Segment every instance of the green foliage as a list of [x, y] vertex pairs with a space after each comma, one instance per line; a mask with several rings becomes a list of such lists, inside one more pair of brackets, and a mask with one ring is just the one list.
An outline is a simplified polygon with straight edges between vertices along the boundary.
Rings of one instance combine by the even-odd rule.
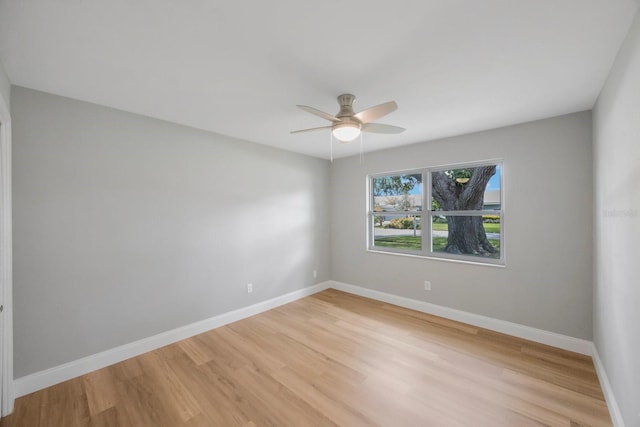
[[500, 223], [500, 216], [498, 215], [487, 215], [483, 216], [483, 223], [487, 223], [498, 224]]
[[373, 178], [373, 196], [392, 195], [399, 195], [408, 194], [415, 186], [421, 182], [421, 174], [416, 174], [412, 175], [398, 175]]
[[[390, 221], [387, 228], [398, 229], [414, 229], [414, 217], [404, 217], [402, 218], [396, 218]], [[418, 219], [416, 222], [416, 229], [420, 229], [420, 223]]]
[[447, 224], [447, 218], [444, 216], [433, 216], [432, 218], [432, 222], [435, 224]]
[[450, 170], [444, 171], [445, 175], [446, 175], [454, 181], [459, 178], [471, 178], [471, 177], [477, 168], [466, 168], [464, 169], [460, 169]]

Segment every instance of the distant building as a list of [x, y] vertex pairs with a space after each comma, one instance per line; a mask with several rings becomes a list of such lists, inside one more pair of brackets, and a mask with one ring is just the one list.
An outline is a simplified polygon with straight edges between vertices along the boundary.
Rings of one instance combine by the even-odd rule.
[[501, 210], [501, 197], [500, 190], [489, 190], [484, 193], [484, 201], [483, 210]]

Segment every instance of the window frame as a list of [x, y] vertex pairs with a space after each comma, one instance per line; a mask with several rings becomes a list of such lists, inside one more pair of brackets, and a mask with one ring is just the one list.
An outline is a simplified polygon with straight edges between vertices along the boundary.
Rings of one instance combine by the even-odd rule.
[[[366, 241], [367, 251], [378, 253], [406, 256], [502, 267], [506, 266], [504, 241], [505, 227], [505, 216], [504, 159], [491, 159], [487, 160], [426, 167], [370, 174], [367, 176]], [[375, 200], [373, 193], [373, 180], [377, 178], [391, 176], [411, 175], [420, 174], [422, 178], [422, 206], [420, 210], [402, 211], [385, 211], [383, 216], [407, 216], [408, 214], [420, 217], [421, 250], [412, 249], [394, 248], [375, 245], [375, 224], [374, 217], [381, 215], [374, 210]], [[479, 167], [495, 165], [500, 168], [500, 209], [494, 210], [473, 210], [445, 211], [432, 209], [432, 172]], [[433, 251], [433, 216], [486, 216], [488, 215], [498, 215], [500, 219], [500, 258], [491, 258], [478, 256], [453, 254], [445, 252]]]

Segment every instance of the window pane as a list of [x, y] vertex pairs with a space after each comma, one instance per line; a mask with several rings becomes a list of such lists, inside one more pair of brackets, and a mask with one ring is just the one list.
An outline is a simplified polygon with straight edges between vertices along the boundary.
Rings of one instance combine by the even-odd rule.
[[448, 253], [486, 258], [500, 259], [500, 242], [501, 224], [499, 215], [481, 216], [450, 216], [432, 215], [432, 227], [431, 244], [433, 253]]
[[501, 164], [496, 164], [469, 168], [455, 169], [431, 172], [432, 182], [432, 196], [431, 207], [433, 211], [442, 210], [448, 211], [463, 210], [501, 210]]
[[422, 249], [421, 217], [412, 215], [373, 215], [374, 222], [373, 233], [373, 246], [378, 247], [413, 250], [418, 251]]
[[393, 175], [377, 177], [372, 178], [372, 192], [373, 212], [380, 212], [422, 211], [422, 174], [407, 174], [405, 175]]

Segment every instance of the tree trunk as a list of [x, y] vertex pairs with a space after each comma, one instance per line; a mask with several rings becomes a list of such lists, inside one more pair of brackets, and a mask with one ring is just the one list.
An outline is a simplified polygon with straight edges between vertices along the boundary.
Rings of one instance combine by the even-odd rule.
[[[463, 184], [458, 183], [443, 172], [433, 172], [432, 177], [432, 195], [445, 211], [474, 210], [481, 210], [484, 204], [484, 192], [489, 179], [496, 173], [496, 166], [486, 166], [469, 169], [471, 175], [468, 182]], [[447, 252], [456, 254], [487, 255], [498, 252], [488, 240], [483, 225], [482, 216], [457, 216], [447, 215], [448, 227], [448, 239], [446, 248]]]
[[448, 216], [448, 242], [445, 250], [450, 253], [459, 254], [486, 255], [498, 252], [486, 237], [486, 233], [483, 226], [482, 217], [478, 216]]

